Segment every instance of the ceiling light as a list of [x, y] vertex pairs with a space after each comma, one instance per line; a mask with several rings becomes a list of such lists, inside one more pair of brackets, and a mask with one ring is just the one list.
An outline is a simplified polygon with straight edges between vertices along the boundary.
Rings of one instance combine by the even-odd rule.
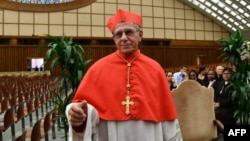
[[239, 27], [240, 27], [243, 31], [244, 27], [240, 25]]
[[230, 11], [230, 8], [228, 7], [223, 8], [228, 12]]
[[221, 21], [222, 21], [222, 18], [219, 16], [216, 18]]
[[238, 9], [238, 6], [235, 4], [233, 4], [232, 7], [236, 9]]
[[209, 2], [205, 2], [205, 6], [206, 5], [209, 7], [211, 7], [212, 4]]
[[217, 11], [218, 8], [214, 6], [212, 6], [212, 9], [215, 11]]
[[244, 10], [240, 8], [237, 10], [241, 13], [244, 13]]
[[225, 24], [227, 24], [227, 21], [223, 20], [222, 22]]
[[212, 12], [212, 14], [211, 15], [215, 17], [217, 16], [217, 14]]
[[239, 20], [243, 19], [238, 15], [235, 17]]
[[250, 24], [248, 22], [247, 26], [250, 28]]
[[219, 10], [217, 12], [222, 15], [223, 15], [223, 11]]
[[244, 13], [244, 16], [249, 17], [250, 15], [248, 13]]
[[223, 15], [226, 19], [230, 17], [226, 14]]
[[244, 6], [246, 6], [246, 2], [242, 0], [242, 1], [239, 2]]
[[233, 27], [232, 29], [235, 31], [236, 31], [236, 28]]
[[217, 2], [220, 4], [218, 4], [221, 8], [225, 7], [225, 4], [221, 2]]
[[227, 24], [228, 27], [232, 28], [232, 25], [231, 24]]
[[239, 23], [238, 22], [234, 22], [235, 25], [238, 26], [239, 26]]
[[211, 13], [212, 11], [211, 10], [207, 8], [206, 11], [207, 13]]
[[234, 22], [234, 19], [230, 18], [229, 19], [230, 22]]
[[205, 9], [207, 7], [205, 6], [202, 4], [201, 4], [199, 6], [201, 9]]
[[219, 0], [212, 0], [212, 2], [217, 3], [218, 3]]
[[229, 12], [234, 16], [236, 16], [236, 13], [233, 11]]
[[232, 2], [230, 0], [226, 0], [225, 2], [230, 5], [231, 5]]

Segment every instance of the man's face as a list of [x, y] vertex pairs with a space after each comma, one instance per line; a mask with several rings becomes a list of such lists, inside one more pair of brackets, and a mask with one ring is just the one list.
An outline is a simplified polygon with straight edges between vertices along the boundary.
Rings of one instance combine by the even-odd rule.
[[134, 24], [130, 22], [122, 22], [118, 24], [114, 30], [113, 35], [113, 39], [118, 50], [124, 53], [129, 54], [133, 52], [138, 49], [139, 42], [142, 40], [142, 31], [138, 31], [138, 30]]
[[216, 71], [217, 75], [222, 75], [224, 68], [225, 67], [219, 66], [216, 68]]

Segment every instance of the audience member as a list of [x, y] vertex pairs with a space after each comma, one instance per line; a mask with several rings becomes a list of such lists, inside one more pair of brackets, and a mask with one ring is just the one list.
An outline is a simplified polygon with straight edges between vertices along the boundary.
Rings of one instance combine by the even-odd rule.
[[215, 77], [217, 81], [223, 81], [222, 75], [223, 73], [224, 67], [220, 65], [218, 65], [215, 70], [216, 72], [216, 77]]
[[223, 79], [220, 83], [220, 85], [215, 90], [215, 99], [214, 103], [215, 111], [216, 118], [222, 122], [225, 125], [235, 124], [236, 122], [233, 116], [234, 112], [233, 107], [234, 109], [234, 105], [232, 99], [232, 93], [234, 89], [233, 86], [229, 85], [231, 78], [232, 69], [230, 68], [225, 68], [223, 71], [222, 77]]
[[193, 80], [197, 81], [197, 72], [196, 71], [192, 69], [193, 70], [190, 70], [188, 74], [189, 78], [189, 80]]
[[182, 81], [187, 80], [188, 80], [187, 68], [184, 64], [183, 67], [182, 65], [179, 72], [175, 72], [174, 75], [174, 80], [176, 85], [178, 86]]
[[208, 77], [207, 79], [208, 68], [206, 66], [202, 66], [199, 68], [197, 81], [203, 86], [208, 86]]
[[216, 74], [215, 70], [209, 70], [207, 74], [208, 82], [207, 88], [208, 87], [213, 87], [214, 83], [215, 85], [216, 80], [215, 76], [216, 78]]
[[173, 72], [171, 71], [167, 71], [166, 76], [167, 74], [167, 78], [169, 85], [171, 91], [173, 89], [177, 87], [176, 86], [173, 76]]

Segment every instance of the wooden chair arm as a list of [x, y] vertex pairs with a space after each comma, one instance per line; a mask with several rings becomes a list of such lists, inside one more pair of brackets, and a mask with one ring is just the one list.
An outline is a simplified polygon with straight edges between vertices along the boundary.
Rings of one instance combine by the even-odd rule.
[[222, 122], [216, 119], [215, 118], [214, 123], [217, 127], [223, 134], [224, 131], [224, 126]]

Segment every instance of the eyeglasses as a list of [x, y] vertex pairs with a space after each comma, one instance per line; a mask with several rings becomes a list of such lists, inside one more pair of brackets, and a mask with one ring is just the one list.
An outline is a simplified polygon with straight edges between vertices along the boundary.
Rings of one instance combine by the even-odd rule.
[[139, 31], [140, 30], [136, 30], [136, 31], [132, 29], [126, 29], [122, 31], [118, 31], [114, 33], [113, 32], [113, 37], [116, 38], [121, 38], [123, 35], [124, 32], [126, 36], [130, 36], [134, 35], [134, 33]]
[[173, 75], [166, 75], [169, 77], [173, 77]]

